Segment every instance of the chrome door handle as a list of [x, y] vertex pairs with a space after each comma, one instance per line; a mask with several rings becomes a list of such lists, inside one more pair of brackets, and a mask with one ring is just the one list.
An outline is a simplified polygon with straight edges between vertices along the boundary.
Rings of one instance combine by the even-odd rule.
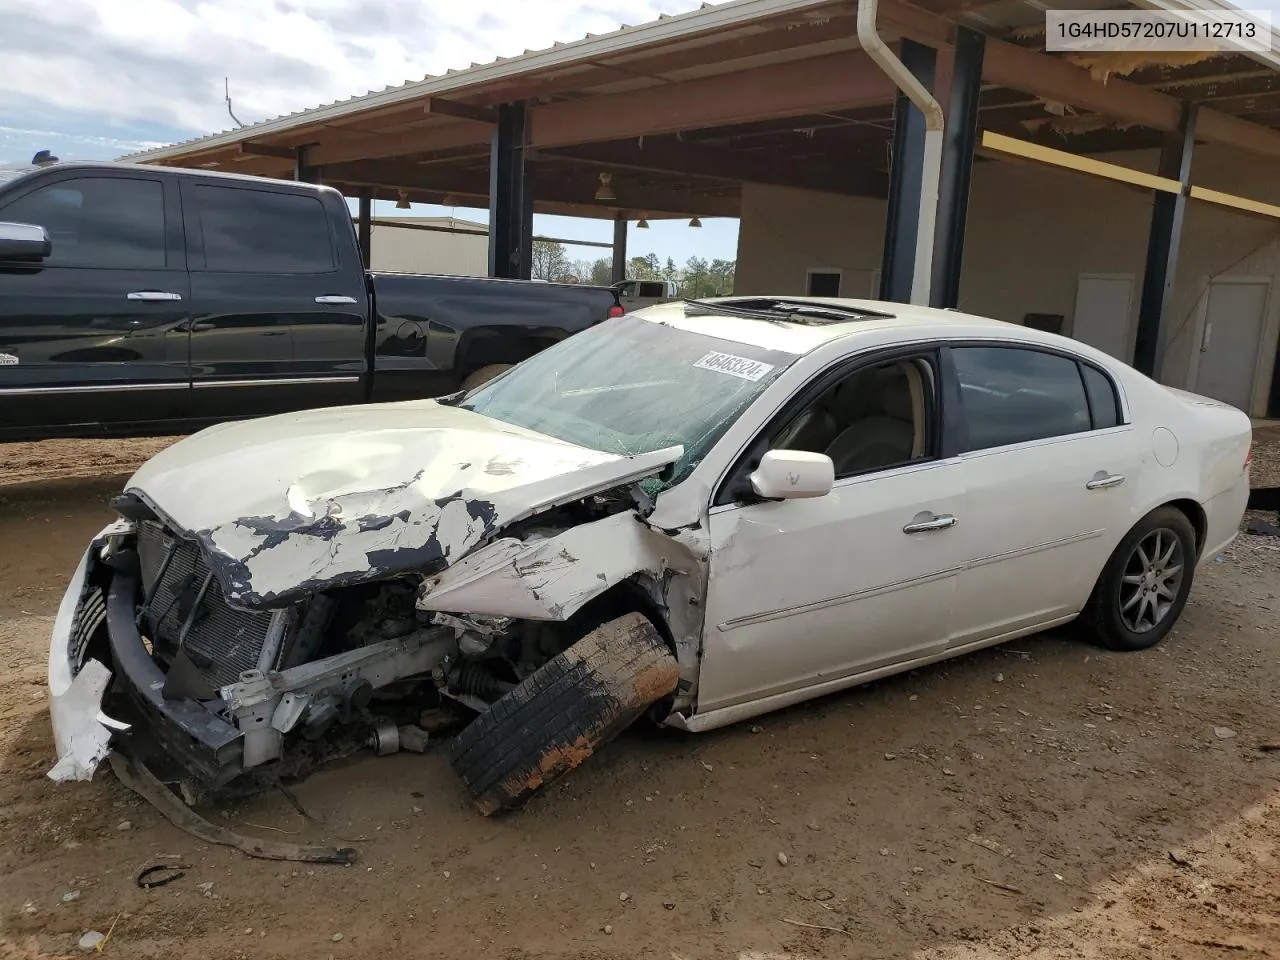
[[353, 297], [341, 295], [322, 295], [314, 298], [314, 302], [318, 304], [329, 305], [354, 305], [358, 301]]
[[154, 302], [163, 302], [180, 301], [183, 299], [181, 294], [172, 292], [158, 291], [134, 291], [126, 294], [126, 298], [131, 301]]
[[932, 515], [929, 519], [915, 520], [903, 527], [903, 533], [912, 534], [928, 532], [946, 529], [956, 525], [957, 519], [954, 515], [942, 514], [940, 515]]
[[1125, 476], [1117, 474], [1108, 474], [1104, 471], [1100, 471], [1091, 480], [1086, 483], [1086, 489], [1091, 490], [1104, 489], [1120, 485], [1126, 480]]

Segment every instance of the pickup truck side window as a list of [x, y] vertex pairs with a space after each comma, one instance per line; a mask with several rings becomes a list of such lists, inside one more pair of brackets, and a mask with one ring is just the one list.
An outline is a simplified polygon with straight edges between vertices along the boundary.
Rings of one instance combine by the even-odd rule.
[[[320, 274], [334, 271], [337, 265], [326, 211], [320, 200], [313, 196], [197, 184], [192, 190], [203, 248], [203, 270], [220, 272], [275, 274]], [[201, 269], [200, 256], [191, 257], [191, 269]]]
[[52, 255], [43, 262], [48, 266], [118, 269], [150, 269], [166, 267], [164, 190], [161, 181], [116, 177], [83, 177], [56, 181], [21, 197], [0, 209], [0, 220], [40, 225], [47, 230], [52, 241]]

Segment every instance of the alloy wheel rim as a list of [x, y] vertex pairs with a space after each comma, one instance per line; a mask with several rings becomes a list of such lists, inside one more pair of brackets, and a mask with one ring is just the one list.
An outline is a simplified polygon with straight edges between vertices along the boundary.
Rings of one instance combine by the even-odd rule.
[[1181, 540], [1170, 529], [1160, 528], [1149, 533], [1136, 544], [1126, 564], [1120, 588], [1118, 603], [1120, 617], [1125, 626], [1135, 633], [1146, 633], [1163, 623], [1172, 610], [1180, 591], [1185, 565]]

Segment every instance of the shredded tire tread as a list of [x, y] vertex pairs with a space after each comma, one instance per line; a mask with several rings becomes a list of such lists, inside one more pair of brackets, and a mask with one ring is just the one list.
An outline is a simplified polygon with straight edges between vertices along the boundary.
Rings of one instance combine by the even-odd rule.
[[486, 815], [521, 805], [532, 794], [574, 768], [623, 731], [653, 703], [674, 692], [679, 679], [677, 663], [656, 627], [644, 615], [633, 612], [592, 630], [508, 692], [455, 737], [451, 749], [451, 765], [467, 787], [480, 811]]

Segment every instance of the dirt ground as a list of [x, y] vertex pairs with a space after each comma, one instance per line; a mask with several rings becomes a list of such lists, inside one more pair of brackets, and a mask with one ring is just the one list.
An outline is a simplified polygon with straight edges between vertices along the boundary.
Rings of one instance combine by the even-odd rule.
[[[1247, 536], [1202, 568], [1181, 625], [1161, 648], [1131, 656], [1099, 652], [1070, 628], [912, 673], [705, 736], [631, 733], [515, 815], [487, 820], [472, 812], [440, 749], [379, 759], [368, 754], [316, 774], [295, 791], [312, 822], [276, 793], [210, 814], [245, 833], [269, 839], [353, 844], [361, 859], [350, 867], [273, 864], [199, 842], [172, 827], [104, 770], [90, 783], [55, 785], [44, 776], [54, 759], [45, 692], [47, 638], [65, 582], [127, 472], [166, 440], [0, 445], [0, 939], [0, 957], [76, 956], [85, 931], [111, 932], [102, 954], [130, 958], [270, 958], [493, 957], [508, 960], [916, 958], [933, 960], [1280, 957], [1280, 628], [1280, 540]], [[1259, 434], [1255, 484], [1280, 482], [1280, 431]], [[152, 891], [135, 886], [137, 871], [169, 856], [186, 865], [185, 877]]]

